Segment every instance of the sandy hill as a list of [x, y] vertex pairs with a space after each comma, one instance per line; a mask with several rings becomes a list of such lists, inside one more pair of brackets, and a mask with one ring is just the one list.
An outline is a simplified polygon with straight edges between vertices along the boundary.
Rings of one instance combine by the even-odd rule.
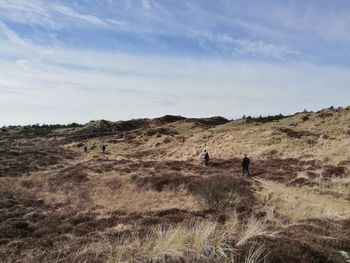
[[[248, 118], [231, 121], [221, 117], [199, 119], [177, 116], [114, 122], [102, 120], [92, 121], [85, 125], [51, 125], [19, 127], [3, 127], [0, 132], [0, 261], [5, 262], [350, 262], [350, 107], [337, 109], [331, 108], [315, 112], [305, 112], [286, 117], [278, 116], [271, 118]], [[246, 153], [251, 159], [250, 177], [244, 178], [241, 173], [241, 157]], [[202, 164], [202, 153], [206, 148], [210, 155], [209, 167]], [[101, 153], [102, 144], [107, 146], [106, 153]], [[84, 145], [88, 150], [85, 154]]]

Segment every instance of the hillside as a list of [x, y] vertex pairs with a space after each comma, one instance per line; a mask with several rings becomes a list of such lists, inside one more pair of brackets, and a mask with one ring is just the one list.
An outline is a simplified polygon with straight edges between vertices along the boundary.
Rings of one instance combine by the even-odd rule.
[[[273, 121], [261, 121], [257, 119], [244, 119], [229, 121], [221, 117], [199, 119], [176, 116], [115, 122], [101, 120], [82, 125], [59, 126], [5, 127], [0, 130], [0, 262], [277, 262], [350, 262], [350, 107], [339, 109], [330, 108], [317, 112], [306, 112]], [[247, 178], [241, 175], [241, 157], [246, 153], [251, 159], [251, 176]], [[209, 167], [204, 166], [201, 158], [204, 148], [210, 153]], [[106, 153], [101, 152], [101, 144], [106, 144]], [[88, 150], [85, 154], [84, 145]]]

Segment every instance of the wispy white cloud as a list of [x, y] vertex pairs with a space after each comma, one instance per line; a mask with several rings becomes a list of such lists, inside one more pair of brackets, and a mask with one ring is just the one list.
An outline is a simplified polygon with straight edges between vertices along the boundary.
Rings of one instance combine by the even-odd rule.
[[[249, 1], [243, 2], [242, 9], [249, 10], [241, 21], [242, 25], [257, 33], [267, 34], [275, 37], [279, 36], [283, 38], [304, 40], [305, 41], [314, 39], [319, 42], [324, 41], [332, 42], [338, 44], [344, 42], [348, 43], [350, 40], [350, 16], [348, 15], [350, 11], [350, 5], [348, 1], [288, 1], [278, 2], [272, 1], [268, 3], [264, 2], [258, 2], [254, 3], [254, 9]], [[235, 10], [229, 8], [227, 10]], [[233, 3], [230, 4], [232, 8]]]
[[109, 24], [107, 23], [102, 19], [92, 15], [87, 14], [83, 14], [76, 11], [69, 7], [61, 5], [54, 5], [53, 8], [53, 10], [65, 16], [74, 20], [76, 20], [88, 23], [88, 24], [93, 25], [100, 26], [109, 27]]
[[282, 59], [289, 58], [294, 56], [299, 55], [299, 51], [293, 49], [287, 46], [283, 45], [277, 45], [272, 43], [268, 43], [262, 40], [253, 40], [239, 37], [235, 38], [229, 35], [225, 34], [215, 34], [207, 32], [203, 32], [192, 30], [190, 30], [189, 36], [193, 38], [198, 40], [202, 47], [207, 49], [211, 52], [215, 54], [221, 54], [222, 52], [234, 54], [249, 55], [257, 57], [261, 57], [277, 59]]
[[35, 0], [31, 1], [21, 0], [12, 1], [8, 0], [0, 0], [0, 11], [3, 10], [2, 16], [12, 21], [26, 25], [39, 26], [54, 30], [62, 30], [63, 28], [72, 26], [72, 22], [77, 22], [83, 25], [102, 27], [110, 27], [111, 25], [121, 24], [123, 23], [117, 19], [101, 18], [91, 14], [86, 14], [65, 5], [56, 3], [52, 3], [41, 0]]
[[152, 8], [151, 4], [151, 0], [142, 0], [142, 4], [145, 9], [150, 10]]
[[250, 54], [259, 56], [260, 55], [265, 57], [269, 57], [277, 59], [283, 59], [288, 57], [295, 56], [299, 54], [299, 52], [292, 49], [286, 46], [278, 45], [276, 45], [272, 43], [267, 43], [261, 40], [254, 41], [246, 39], [238, 39], [231, 41], [237, 45], [237, 47], [235, 50], [239, 53], [246, 54]]
[[164, 6], [161, 1], [147, 0], [142, 0], [142, 4], [145, 10], [146, 9], [148, 11], [152, 10], [159, 14], [160, 13], [167, 16], [171, 17], [173, 15], [169, 9]]
[[177, 57], [122, 54], [113, 52], [54, 48], [49, 49], [28, 42], [28, 47], [35, 56], [25, 57], [14, 49], [13, 56], [17, 59], [0, 62], [0, 125], [38, 122], [43, 123], [85, 121], [103, 118], [115, 120], [142, 117], [152, 117], [167, 114], [180, 114], [188, 116], [198, 116], [223, 115], [227, 117], [237, 117], [245, 114], [254, 115], [280, 112], [289, 113], [306, 108], [317, 108], [345, 103], [350, 94], [346, 86], [350, 81], [350, 71], [344, 68], [296, 62], [292, 63], [246, 62], [245, 63], [213, 58], [201, 59]]
[[17, 34], [10, 29], [3, 23], [0, 20], [0, 31], [1, 35], [0, 36], [3, 35], [5, 41], [8, 41], [15, 45], [19, 46], [24, 47], [28, 45], [27, 42], [23, 41]]
[[[87, 121], [100, 118], [121, 119], [158, 116], [165, 114], [180, 114], [188, 116], [198, 116], [223, 115], [227, 117], [239, 116], [244, 114], [255, 115], [281, 112], [290, 113], [306, 108], [313, 109], [334, 105], [347, 104], [346, 98], [350, 98], [350, 91], [347, 86], [350, 81], [350, 71], [345, 65], [334, 63], [316, 64], [308, 55], [321, 46], [333, 58], [338, 46], [345, 45], [350, 38], [349, 30], [350, 20], [346, 15], [346, 8], [338, 14], [333, 14], [324, 8], [319, 9], [314, 5], [304, 10], [287, 1], [286, 7], [268, 1], [254, 3], [255, 9], [250, 1], [175, 1], [146, 0], [134, 1], [57, 1], [53, 4], [43, 0], [0, 0], [0, 125], [15, 123]], [[340, 50], [345, 60], [350, 54]], [[315, 55], [322, 58], [326, 56], [321, 51]], [[149, 45], [154, 49], [145, 51], [145, 44]], [[52, 41], [39, 41], [51, 37]], [[114, 47], [111, 43], [121, 43]]]
[[0, 7], [1, 15], [12, 21], [23, 24], [35, 26], [38, 25], [57, 29], [59, 28], [57, 23], [54, 19], [51, 12], [49, 10], [48, 5], [41, 1], [37, 0], [32, 1], [20, 0], [15, 1], [7, 0], [0, 0]]
[[[0, 0], [1, 17], [26, 25], [39, 26], [52, 30], [64, 31], [66, 29], [81, 27], [87, 28], [92, 27], [109, 29], [117, 33], [129, 34], [131, 39], [142, 38], [161, 47], [168, 44], [165, 39], [196, 36], [198, 45], [210, 53], [219, 54], [223, 51], [254, 57], [281, 59], [303, 55], [307, 52], [314, 53], [313, 45], [317, 44], [318, 49], [322, 47], [322, 40], [345, 45], [350, 41], [350, 19], [347, 11], [350, 11], [350, 7], [335, 13], [334, 8], [323, 8], [318, 5], [306, 4], [299, 5], [287, 1], [285, 5], [269, 2], [264, 3], [260, 2], [254, 3], [254, 9], [251, 2], [238, 1], [234, 3], [227, 1], [218, 1], [214, 4], [210, 1], [185, 1], [167, 2], [156, 0], [124, 1], [104, 1], [102, 5], [100, 1], [90, 1], [96, 5], [73, 1], [71, 6], [62, 2], [51, 3], [41, 0], [26, 1], [22, 0], [15, 1], [5, 0]], [[113, 38], [120, 42], [119, 34]], [[128, 46], [128, 43], [124, 43], [120, 46]], [[325, 50], [328, 45], [323, 42]], [[53, 40], [56, 34], [51, 34]], [[94, 32], [90, 32], [93, 39]], [[102, 7], [100, 11], [95, 8]], [[219, 13], [217, 7], [221, 8]]]

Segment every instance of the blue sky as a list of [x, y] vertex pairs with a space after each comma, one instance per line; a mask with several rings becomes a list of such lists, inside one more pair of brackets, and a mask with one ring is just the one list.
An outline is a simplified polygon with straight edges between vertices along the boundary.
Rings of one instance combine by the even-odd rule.
[[350, 2], [346, 0], [264, 0], [215, 0], [61, 0], [0, 0], [0, 125], [36, 123], [53, 123], [86, 122], [93, 119], [105, 119], [114, 120], [158, 116], [170, 114], [198, 117], [220, 115], [231, 118], [249, 115], [292, 113], [306, 109], [315, 110], [330, 106], [345, 106], [349, 104], [350, 92]]

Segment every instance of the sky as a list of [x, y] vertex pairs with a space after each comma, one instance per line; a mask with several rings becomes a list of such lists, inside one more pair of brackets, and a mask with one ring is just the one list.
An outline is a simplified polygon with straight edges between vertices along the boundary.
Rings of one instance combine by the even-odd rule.
[[350, 93], [350, 1], [344, 0], [147, 0], [0, 0], [0, 125], [68, 123], [74, 122], [83, 123], [96, 119], [120, 120], [157, 117], [168, 114], [194, 117], [223, 116], [227, 118], [238, 118], [244, 115], [290, 114], [305, 110], [317, 110], [331, 106], [349, 106]]

